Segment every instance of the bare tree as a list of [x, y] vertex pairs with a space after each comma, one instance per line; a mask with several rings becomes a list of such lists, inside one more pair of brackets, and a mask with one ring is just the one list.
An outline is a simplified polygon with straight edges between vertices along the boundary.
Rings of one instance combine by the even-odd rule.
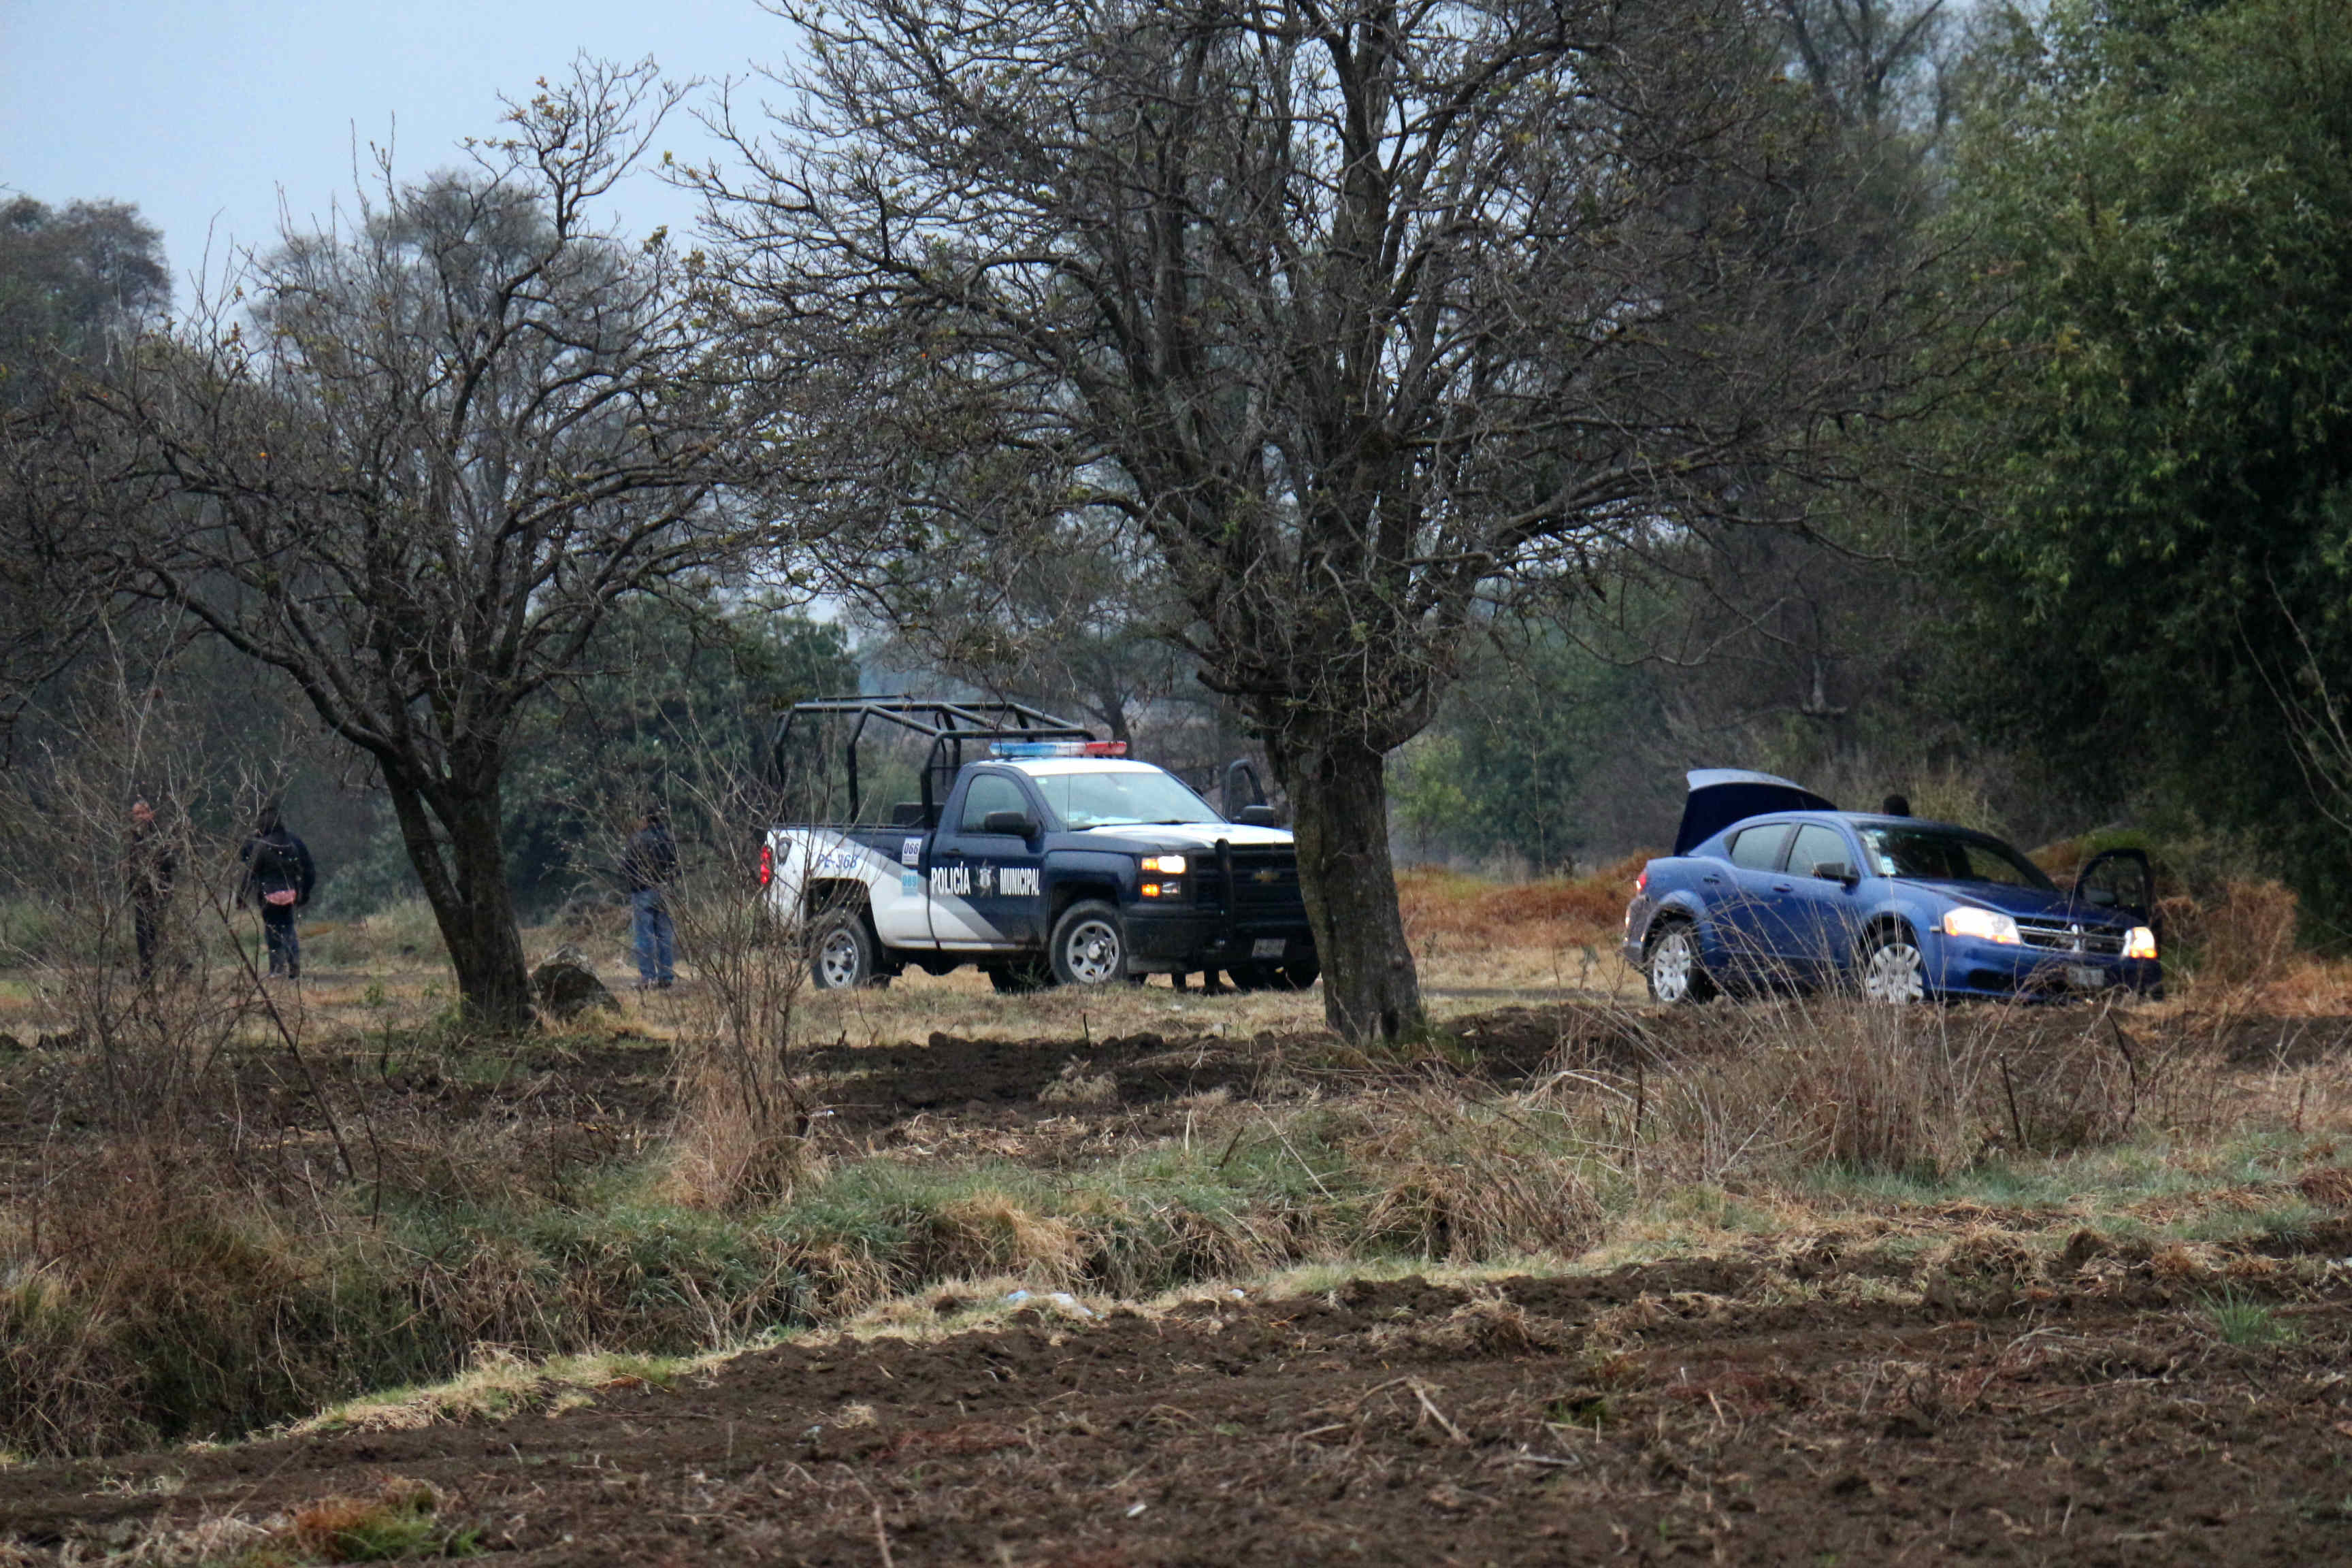
[[1944, 0], [1773, 0], [1790, 47], [1826, 113], [1849, 129], [1877, 131], [1898, 120], [1916, 121], [1923, 129], [1940, 130], [1953, 110], [1947, 49], [1955, 16]]
[[37, 693], [88, 652], [108, 587], [76, 572], [63, 542], [86, 532], [89, 515], [104, 510], [103, 456], [83, 447], [64, 412], [73, 387], [118, 367], [126, 350], [170, 302], [160, 234], [121, 204], [77, 202], [58, 212], [26, 196], [0, 203], [0, 769], [16, 760], [16, 721]]
[[587, 62], [506, 116], [507, 135], [470, 146], [471, 167], [411, 185], [384, 182], [349, 232], [289, 235], [280, 251], [249, 261], [235, 299], [211, 301], [179, 339], [152, 341], [121, 384], [92, 400], [103, 430], [127, 447], [131, 523], [93, 548], [133, 591], [180, 606], [224, 641], [293, 682], [327, 727], [374, 760], [474, 1018], [496, 1028], [527, 1022], [530, 998], [500, 834], [500, 793], [519, 713], [575, 664], [615, 601], [672, 577], [723, 567], [749, 536], [720, 505], [739, 405], [701, 376], [706, 346], [687, 310], [692, 282], [659, 237], [633, 247], [595, 228], [590, 209], [637, 160], [681, 89], [661, 86], [650, 61], [628, 68]]
[[886, 665], [897, 657], [1003, 698], [1027, 701], [1055, 711], [1083, 714], [1115, 740], [1133, 742], [1148, 713], [1171, 702], [1203, 699], [1178, 642], [1189, 615], [1121, 515], [1093, 509], [1075, 509], [1039, 519], [1034, 528], [938, 540], [922, 557], [898, 563], [902, 569], [848, 580], [861, 619], [890, 637], [879, 651]]
[[1780, 79], [1769, 17], [1753, 0], [1662, 0], [1656, 5], [1185, 0], [1164, 5], [1034, 0], [782, 0], [803, 46], [789, 100], [764, 126], [714, 113], [750, 171], [698, 170], [736, 304], [799, 401], [792, 479], [866, 548], [832, 555], [845, 577], [919, 569], [943, 545], [1085, 507], [1118, 516], [1188, 614], [1181, 634], [1206, 684], [1241, 707], [1295, 803], [1303, 879], [1335, 1027], [1382, 1037], [1418, 1027], [1422, 1004], [1397, 910], [1388, 841], [1384, 757], [1427, 723], [1489, 601], [1587, 590], [1624, 556], [1675, 548], [1758, 505], [1772, 475], [1824, 473], [1824, 426], [1887, 411], [1876, 314], [1892, 290], [1850, 287], [1839, 258], [1834, 194], [1801, 179], [1809, 98]]

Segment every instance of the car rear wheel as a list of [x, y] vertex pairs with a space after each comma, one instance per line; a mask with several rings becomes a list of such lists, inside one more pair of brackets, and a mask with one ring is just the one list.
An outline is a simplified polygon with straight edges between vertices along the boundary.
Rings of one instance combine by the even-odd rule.
[[1054, 978], [1062, 984], [1099, 985], [1127, 980], [1128, 950], [1122, 922], [1113, 906], [1097, 900], [1076, 903], [1055, 921], [1048, 950]]
[[1652, 935], [1644, 954], [1644, 969], [1652, 999], [1665, 1005], [1681, 1005], [1708, 1001], [1716, 993], [1715, 984], [1704, 966], [1696, 929], [1687, 921], [1676, 920], [1663, 923]]
[[1862, 986], [1864, 996], [1873, 1002], [1903, 1006], [1926, 1000], [1924, 957], [1907, 931], [1886, 931], [1872, 938], [1862, 960]]

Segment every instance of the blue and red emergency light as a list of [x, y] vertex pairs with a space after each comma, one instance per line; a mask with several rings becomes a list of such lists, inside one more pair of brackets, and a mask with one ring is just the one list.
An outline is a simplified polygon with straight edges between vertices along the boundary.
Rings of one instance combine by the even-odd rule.
[[992, 742], [990, 749], [994, 757], [1008, 759], [1028, 759], [1055, 757], [1124, 757], [1129, 750], [1126, 742], [1085, 742], [1066, 741], [1003, 742]]

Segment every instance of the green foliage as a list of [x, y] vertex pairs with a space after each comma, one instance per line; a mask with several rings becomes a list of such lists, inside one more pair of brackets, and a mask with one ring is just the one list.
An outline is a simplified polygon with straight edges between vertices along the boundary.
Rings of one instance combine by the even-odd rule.
[[2210, 1302], [2208, 1309], [2216, 1333], [2227, 1343], [2241, 1347], [2260, 1348], [2288, 1342], [2297, 1337], [2294, 1326], [2282, 1321], [2272, 1307], [2228, 1290]]
[[1983, 245], [1982, 288], [2006, 302], [2005, 331], [2017, 352], [2009, 374], [1966, 417], [1994, 452], [1980, 496], [1992, 525], [1968, 543], [1977, 603], [1973, 639], [1985, 720], [2085, 776], [2113, 776], [2119, 759], [2218, 825], [2263, 825], [2306, 890], [2339, 905], [2352, 889], [2323, 888], [2309, 834], [2278, 808], [2305, 792], [2279, 700], [2312, 667], [2339, 670], [2352, 652], [2352, 12], [2336, 0], [2250, 0], [2225, 6], [2066, 0], [2016, 40], [2011, 69], [1961, 163], [1958, 226]]
[[[693, 796], [715, 797], [761, 775], [777, 709], [808, 697], [856, 690], [859, 674], [840, 627], [759, 604], [730, 605], [707, 595], [639, 598], [617, 607], [590, 649], [585, 669], [563, 682], [560, 700], [535, 710], [525, 719], [504, 794], [509, 864], [520, 895], [538, 900], [603, 868], [614, 847], [606, 842], [621, 813], [648, 795], [665, 795], [679, 809]], [[742, 833], [754, 825], [739, 822], [695, 824], [685, 814], [678, 824], [682, 835], [699, 826], [722, 835]]]
[[58, 211], [23, 195], [0, 205], [0, 407], [26, 404], [51, 384], [61, 363], [92, 368], [122, 347], [138, 319], [168, 305], [171, 290], [159, 232], [141, 220], [134, 207], [112, 202], [76, 202]]
[[1488, 652], [1454, 688], [1438, 725], [1401, 752], [1391, 769], [1391, 796], [1400, 824], [1422, 851], [1521, 858], [1538, 872], [1570, 868], [1579, 851], [1598, 841], [1621, 846], [1622, 819], [1610, 815], [1608, 799], [1642, 787], [1621, 763], [1647, 763], [1649, 752], [1635, 743], [1658, 726], [1662, 695], [1651, 670], [1607, 662], [1551, 629]]

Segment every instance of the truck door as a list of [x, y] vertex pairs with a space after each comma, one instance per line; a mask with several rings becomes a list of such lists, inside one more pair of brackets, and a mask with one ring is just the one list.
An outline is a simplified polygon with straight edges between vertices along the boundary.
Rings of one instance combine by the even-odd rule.
[[941, 946], [994, 950], [1034, 946], [1042, 943], [1042, 882], [1043, 811], [1014, 773], [982, 769], [970, 773], [957, 797], [950, 799], [932, 844], [928, 880], [932, 933]]

